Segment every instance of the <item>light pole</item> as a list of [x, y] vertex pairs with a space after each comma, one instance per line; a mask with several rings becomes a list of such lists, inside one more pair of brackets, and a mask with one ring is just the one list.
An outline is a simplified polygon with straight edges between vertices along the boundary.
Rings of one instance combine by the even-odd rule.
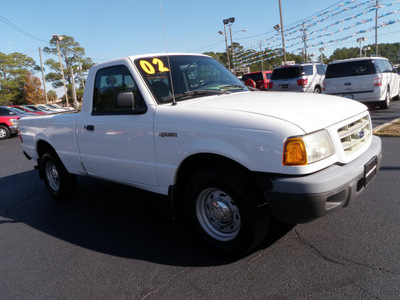
[[323, 63], [323, 51], [326, 51], [326, 47], [321, 47], [322, 48], [319, 48], [320, 53], [321, 51], [321, 63]]
[[229, 23], [230, 21], [229, 28], [230, 36], [231, 48], [232, 62], [233, 74], [236, 76], [234, 60], [234, 53], [233, 49], [232, 34], [231, 27], [235, 20], [235, 19], [236, 18], [233, 17], [229, 18]]
[[225, 42], [226, 46], [226, 50], [227, 58], [228, 67], [229, 71], [231, 69], [230, 64], [230, 59], [228, 49], [227, 37], [226, 30], [226, 25], [229, 24], [229, 19], [225, 19], [223, 20], [224, 28]]
[[355, 41], [359, 42], [360, 48], [360, 57], [362, 57], [362, 51], [361, 42], [368, 40], [367, 39], [367, 37], [363, 37], [359, 38]]
[[371, 47], [363, 47], [364, 57], [368, 56], [366, 55], [368, 50], [369, 52], [371, 49]]
[[59, 59], [60, 63], [60, 67], [63, 81], [64, 88], [66, 99], [67, 108], [69, 106], [68, 99], [67, 91], [64, 74], [63, 68], [60, 51], [59, 43], [63, 38], [64, 37], [57, 35], [59, 34], [53, 34], [53, 40], [57, 41], [56, 42]]

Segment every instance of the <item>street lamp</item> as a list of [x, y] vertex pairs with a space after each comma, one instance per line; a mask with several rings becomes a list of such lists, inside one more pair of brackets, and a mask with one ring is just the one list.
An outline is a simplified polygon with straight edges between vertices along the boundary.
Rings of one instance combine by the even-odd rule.
[[[232, 65], [234, 65], [233, 58], [234, 55], [233, 50], [232, 36], [239, 32], [247, 32], [247, 29], [243, 29], [237, 30], [233, 33], [232, 33], [230, 25], [231, 24], [235, 21], [235, 18], [231, 18], [223, 20], [224, 21], [225, 40], [226, 52], [228, 60], [228, 66], [229, 70], [231, 70], [230, 63], [230, 61], [228, 53], [231, 52], [232, 54]], [[228, 48], [228, 43], [226, 34], [225, 25], [228, 25], [230, 34], [231, 45]], [[224, 35], [224, 34], [221, 30], [217, 32], [221, 35]], [[234, 71], [233, 71], [235, 74], [235, 67], [233, 67]], [[230, 22], [231, 19], [233, 19], [233, 22]]]
[[359, 46], [360, 50], [360, 57], [362, 57], [362, 51], [361, 42], [368, 40], [367, 39], [367, 37], [363, 37], [359, 38], [355, 41], [359, 42], [360, 48]]
[[66, 97], [66, 101], [67, 107], [69, 106], [68, 99], [66, 84], [65, 79], [61, 57], [59, 43], [63, 38], [64, 37], [57, 35], [59, 34], [53, 34], [53, 40], [56, 41], [57, 48], [60, 64], [60, 66], [62, 77], [64, 88], [65, 93]]
[[372, 50], [371, 49], [371, 47], [363, 47], [364, 57], [366, 57], [367, 50], [368, 51]]
[[321, 47], [322, 48], [319, 48], [320, 53], [321, 51], [321, 63], [323, 63], [323, 51], [326, 51], [326, 47]]

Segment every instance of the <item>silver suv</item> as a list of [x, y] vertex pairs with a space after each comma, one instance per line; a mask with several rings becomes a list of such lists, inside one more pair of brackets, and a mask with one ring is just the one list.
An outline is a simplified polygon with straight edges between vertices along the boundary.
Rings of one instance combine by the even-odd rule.
[[370, 57], [368, 58], [357, 58], [335, 61], [328, 64], [326, 75], [323, 85], [323, 93], [341, 96], [369, 104], [377, 104], [382, 108], [389, 108], [391, 98], [398, 98], [399, 94], [399, 75], [393, 71], [388, 59], [381, 57]]
[[269, 85], [269, 90], [274, 91], [289, 91], [298, 92], [321, 93], [322, 89], [322, 85], [325, 74], [326, 68], [326, 64], [316, 63], [303, 63], [301, 64], [289, 65], [275, 68], [272, 74], [271, 79]]

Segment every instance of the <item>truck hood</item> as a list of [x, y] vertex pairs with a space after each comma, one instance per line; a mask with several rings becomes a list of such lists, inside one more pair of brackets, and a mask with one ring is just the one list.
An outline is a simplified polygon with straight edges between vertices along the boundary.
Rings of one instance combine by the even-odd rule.
[[358, 102], [344, 98], [335, 96], [316, 94], [288, 92], [241, 92], [227, 95], [214, 96], [194, 99], [190, 101], [180, 102], [178, 104], [193, 108], [208, 108], [225, 110], [240, 111], [255, 114], [259, 114], [287, 121], [296, 125], [307, 133], [315, 131], [329, 126], [354, 116], [367, 110], [366, 106]]

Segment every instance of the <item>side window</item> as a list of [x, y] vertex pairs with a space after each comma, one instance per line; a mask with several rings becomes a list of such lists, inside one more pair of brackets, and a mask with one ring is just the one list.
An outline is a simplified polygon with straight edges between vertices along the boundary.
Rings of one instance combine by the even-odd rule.
[[384, 60], [378, 59], [377, 58], [376, 62], [378, 69], [377, 67], [377, 72], [380, 73], [386, 72], [387, 71], [387, 67]]
[[119, 93], [124, 92], [132, 92], [137, 105], [144, 105], [144, 101], [132, 76], [127, 68], [121, 65], [122, 66], [115, 66], [99, 70], [96, 75], [94, 92], [92, 114], [99, 114], [130, 113], [132, 108], [126, 107], [120, 108], [116, 106], [116, 100]]
[[305, 65], [307, 66], [302, 66], [302, 70], [303, 74], [301, 75], [307, 75], [305, 76], [313, 75], [313, 65]]
[[323, 65], [319, 65], [315, 66], [317, 67], [317, 73], [320, 75], [325, 75], [325, 72], [326, 70]]
[[389, 61], [385, 60], [384, 63], [385, 63], [387, 72], [393, 72], [393, 70], [391, 64], [390, 65]]

